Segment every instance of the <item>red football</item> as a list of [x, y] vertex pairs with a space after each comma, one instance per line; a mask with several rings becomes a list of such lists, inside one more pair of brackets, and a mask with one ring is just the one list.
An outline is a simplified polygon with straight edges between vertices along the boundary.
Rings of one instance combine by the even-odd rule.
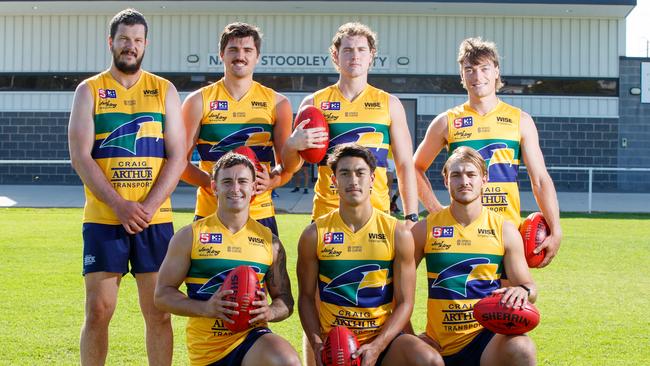
[[538, 267], [545, 257], [546, 250], [542, 250], [539, 254], [534, 254], [534, 249], [542, 243], [546, 237], [550, 235], [550, 229], [543, 216], [539, 211], [531, 214], [525, 219], [520, 228], [520, 232], [523, 240], [525, 257], [529, 267], [534, 268]]
[[251, 267], [244, 265], [240, 265], [229, 272], [222, 285], [222, 290], [234, 290], [233, 294], [225, 296], [225, 300], [235, 302], [239, 305], [236, 309], [240, 314], [231, 317], [234, 323], [223, 322], [224, 324], [231, 332], [240, 332], [247, 329], [252, 326], [247, 322], [253, 318], [248, 311], [256, 309], [251, 304], [257, 297], [256, 291], [261, 290], [256, 272]]
[[321, 357], [324, 365], [327, 366], [360, 366], [361, 358], [352, 359], [351, 356], [359, 348], [359, 344], [354, 333], [344, 326], [336, 326], [330, 330], [323, 346]]
[[[329, 136], [329, 125], [322, 112], [317, 108], [311, 105], [306, 105], [298, 111], [294, 123], [294, 128], [301, 122], [307, 119], [311, 120], [303, 127], [306, 129], [310, 128], [323, 127]], [[298, 152], [305, 161], [312, 163], [318, 163], [326, 156], [328, 142], [326, 142], [325, 147], [319, 148], [312, 148], [300, 151]]]
[[245, 156], [253, 163], [253, 165], [257, 171], [262, 172], [263, 170], [261, 164], [258, 159], [256, 154], [255, 153], [250, 147], [246, 146], [240, 146], [236, 148], [231, 151]]
[[482, 299], [476, 303], [473, 309], [474, 317], [481, 325], [493, 332], [506, 335], [516, 335], [523, 334], [530, 331], [536, 327], [540, 320], [540, 315], [538, 310], [533, 304], [526, 302], [523, 308], [507, 308], [500, 303], [501, 295], [494, 295]]

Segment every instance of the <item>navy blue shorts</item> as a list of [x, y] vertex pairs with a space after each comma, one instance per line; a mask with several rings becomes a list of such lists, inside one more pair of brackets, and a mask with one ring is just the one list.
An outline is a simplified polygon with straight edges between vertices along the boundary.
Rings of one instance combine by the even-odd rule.
[[457, 353], [447, 356], [443, 356], [445, 366], [480, 366], [480, 360], [484, 350], [495, 334], [487, 329], [484, 329], [467, 345]]
[[[260, 223], [271, 230], [274, 235], [279, 236], [277, 224], [275, 217], [276, 216], [272, 216], [267, 218], [256, 220]], [[194, 221], [200, 220], [200, 219], [204, 218], [203, 216], [195, 215], [194, 217]]]
[[207, 366], [240, 366], [246, 354], [257, 340], [262, 336], [269, 333], [273, 333], [270, 329], [263, 327], [259, 327], [253, 329], [246, 337], [242, 343], [231, 351], [227, 356]]
[[173, 223], [164, 223], [151, 225], [140, 233], [134, 235], [127, 233], [122, 225], [110, 225], [84, 222], [82, 232], [84, 244], [83, 253], [83, 275], [94, 272], [108, 272], [125, 274], [129, 272], [133, 274], [140, 273], [157, 272], [166, 254], [169, 242], [174, 233]]

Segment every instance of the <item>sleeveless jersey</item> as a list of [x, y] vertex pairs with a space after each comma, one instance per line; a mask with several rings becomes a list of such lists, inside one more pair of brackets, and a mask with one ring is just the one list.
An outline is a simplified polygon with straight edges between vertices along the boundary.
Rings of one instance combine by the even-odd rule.
[[487, 163], [488, 181], [484, 189], [482, 197], [483, 205], [505, 217], [518, 227], [521, 220], [519, 191], [517, 178], [520, 162], [520, 126], [521, 110], [503, 102], [499, 101], [496, 107], [483, 117], [466, 103], [447, 111], [449, 153], [460, 146], [468, 146], [478, 151]]
[[314, 204], [312, 215], [312, 221], [340, 206], [338, 193], [331, 180], [332, 171], [327, 164], [328, 157], [335, 147], [342, 144], [354, 142], [367, 148], [372, 152], [377, 161], [377, 167], [371, 197], [372, 206], [387, 213], [390, 206], [386, 173], [388, 152], [390, 144], [390, 130], [391, 121], [389, 107], [389, 94], [384, 91], [368, 85], [362, 93], [352, 102], [348, 101], [343, 95], [336, 84], [314, 93], [314, 107], [320, 108], [329, 124], [330, 134], [328, 153], [318, 166], [318, 177], [315, 186]]
[[[113, 78], [108, 70], [86, 80], [94, 100], [94, 120], [95, 140], [91, 154], [109, 182], [120, 196], [127, 200], [142, 202], [146, 198], [157, 179], [166, 159], [164, 133], [165, 113], [165, 99], [169, 84], [167, 80], [144, 71], [135, 85], [128, 89], [124, 87]], [[85, 186], [84, 222], [117, 225], [121, 224], [112, 208], [95, 196], [89, 188]], [[150, 223], [155, 224], [172, 221], [171, 203], [168, 197], [154, 215]]]
[[[240, 265], [252, 266], [258, 274], [259, 283], [264, 287], [264, 277], [273, 260], [272, 241], [272, 232], [251, 218], [239, 232], [233, 234], [222, 224], [217, 215], [214, 214], [192, 223], [193, 239], [191, 255], [191, 264], [185, 280], [188, 298], [204, 301], [208, 300], [221, 285], [230, 271]], [[186, 333], [189, 358], [192, 364], [210, 364], [222, 358], [243, 342], [253, 326], [244, 332], [233, 333], [226, 328], [221, 319], [197, 317], [190, 317], [187, 322]]]
[[338, 208], [315, 221], [318, 234], [317, 252], [319, 261], [319, 277], [318, 281], [320, 300], [320, 323], [324, 338], [333, 326], [342, 325], [347, 327], [356, 334], [360, 344], [369, 342], [380, 333], [383, 325], [392, 312], [393, 306], [393, 260], [395, 255], [394, 242], [396, 219], [374, 208], [370, 221], [354, 234], [341, 219]]
[[502, 238], [502, 227], [504, 218], [484, 207], [478, 219], [465, 227], [458, 224], [448, 208], [427, 217], [427, 237], [424, 252], [426, 261], [428, 282], [427, 321], [426, 334], [440, 343], [443, 357], [454, 354], [467, 345], [483, 328], [473, 317], [474, 304], [500, 287], [500, 279], [503, 268], [504, 245]]
[[[271, 89], [254, 82], [249, 91], [238, 101], [232, 98], [226, 89], [223, 79], [201, 89], [201, 93], [203, 101], [203, 114], [197, 144], [197, 148], [200, 158], [199, 168], [210, 174], [217, 160], [226, 153], [240, 146], [248, 146], [255, 152], [260, 163], [266, 165], [270, 172], [275, 165], [275, 156], [272, 135], [273, 128], [275, 123], [275, 92]], [[274, 216], [275, 213], [270, 190], [254, 197], [250, 207], [250, 216], [257, 220]], [[204, 188], [200, 186], [197, 191], [196, 215], [205, 217], [216, 212], [217, 204], [216, 197]]]

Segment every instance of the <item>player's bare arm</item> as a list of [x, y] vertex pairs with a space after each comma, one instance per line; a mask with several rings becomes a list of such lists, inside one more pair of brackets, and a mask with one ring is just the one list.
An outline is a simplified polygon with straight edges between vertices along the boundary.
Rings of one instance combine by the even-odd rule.
[[272, 180], [270, 190], [288, 183], [287, 182], [292, 179], [293, 173], [284, 169], [283, 162], [281, 154], [285, 144], [292, 132], [292, 119], [293, 115], [290, 101], [283, 95], [279, 93], [276, 93], [276, 119], [273, 130], [273, 141], [276, 159], [276, 163], [275, 167], [270, 174]]
[[503, 240], [505, 248], [504, 260], [505, 270], [508, 275], [509, 287], [503, 287], [493, 292], [503, 294], [502, 302], [508, 307], [522, 307], [526, 301], [535, 302], [537, 295], [537, 289], [531, 275], [525, 259], [522, 239], [520, 234], [516, 227], [511, 222], [504, 220], [503, 229]]
[[425, 207], [431, 214], [444, 209], [434, 194], [431, 184], [426, 175], [426, 172], [440, 152], [446, 145], [446, 137], [448, 133], [447, 117], [446, 113], [441, 113], [433, 120], [427, 129], [426, 135], [418, 147], [414, 155], [414, 163], [419, 199]]
[[234, 315], [238, 313], [230, 308], [236, 307], [237, 303], [223, 300], [225, 296], [233, 293], [233, 290], [223, 291], [218, 291], [207, 301], [201, 301], [189, 298], [179, 290], [189, 270], [193, 238], [192, 227], [188, 225], [179, 230], [171, 239], [167, 253], [159, 271], [154, 297], [155, 305], [161, 310], [182, 316], [195, 317], [219, 318], [230, 323], [234, 322], [226, 315]]
[[[405, 113], [403, 106], [397, 97], [390, 95], [389, 104], [390, 115], [392, 120], [390, 128], [390, 138], [398, 181], [398, 187], [404, 211], [407, 214], [418, 213], [417, 186], [413, 161], [413, 148]], [[412, 226], [413, 222], [409, 221], [407, 225]]]
[[414, 246], [413, 237], [410, 230], [402, 223], [398, 221], [395, 231], [395, 257], [393, 263], [393, 294], [395, 306], [392, 313], [383, 326], [379, 335], [371, 342], [360, 347], [355, 355], [362, 355], [362, 365], [375, 365], [377, 357], [383, 352], [393, 339], [402, 331], [409, 321], [413, 310], [414, 303], [416, 275], [414, 255]]
[[166, 160], [157, 179], [147, 197], [143, 202], [143, 205], [148, 214], [148, 219], [150, 220], [163, 202], [169, 197], [176, 186], [185, 167], [186, 162], [185, 155], [186, 149], [185, 132], [181, 115], [181, 105], [179, 96], [173, 84], [169, 83], [165, 101], [165, 115], [164, 132]]
[[260, 308], [249, 311], [253, 318], [250, 321], [251, 324], [263, 321], [274, 322], [278, 322], [287, 318], [293, 313], [294, 301], [291, 291], [291, 286], [286, 267], [286, 252], [281, 242], [277, 236], [273, 235], [273, 261], [265, 276], [266, 287], [272, 300], [271, 304], [269, 305], [264, 291], [257, 291], [261, 299], [251, 304]]
[[[298, 307], [301, 323], [315, 355], [319, 355], [323, 345], [317, 307], [315, 301], [317, 290], [317, 285], [319, 265], [316, 249], [317, 245], [317, 230], [315, 224], [310, 224], [303, 232], [299, 240], [298, 249], [298, 258], [296, 268], [300, 271], [297, 277], [299, 290]], [[318, 365], [321, 365], [320, 357], [316, 357]]]
[[202, 170], [191, 162], [191, 157], [197, 143], [200, 133], [201, 121], [203, 117], [203, 97], [200, 89], [188, 95], [182, 105], [182, 115], [186, 133], [187, 164], [180, 179], [189, 184], [211, 190], [210, 181], [211, 181], [209, 173]]
[[[304, 127], [309, 123], [309, 120], [304, 120], [299, 123], [288, 138], [282, 150], [282, 160], [284, 169], [288, 172], [292, 174], [299, 170], [304, 162], [298, 152], [310, 148], [321, 148], [327, 146], [328, 133], [322, 127], [305, 129]], [[314, 100], [313, 94], [306, 97], [301, 103], [299, 109], [309, 105], [313, 105]]]
[[125, 200], [117, 193], [93, 158], [91, 154], [95, 138], [94, 124], [93, 119], [94, 101], [89, 87], [84, 81], [76, 88], [68, 128], [68, 139], [70, 156], [73, 167], [84, 183], [92, 192], [95, 196], [112, 208], [122, 225], [129, 234], [135, 234], [148, 227], [147, 215], [143, 206], [138, 202]]
[[538, 132], [532, 119], [527, 113], [522, 112], [520, 125], [521, 135], [521, 144], [522, 156], [528, 171], [534, 196], [551, 230], [551, 233], [536, 250], [537, 253], [546, 248], [546, 255], [539, 268], [544, 267], [549, 264], [556, 255], [559, 249], [562, 236], [562, 231], [560, 223], [559, 207], [555, 188], [552, 180], [546, 168], [543, 155], [539, 143]]

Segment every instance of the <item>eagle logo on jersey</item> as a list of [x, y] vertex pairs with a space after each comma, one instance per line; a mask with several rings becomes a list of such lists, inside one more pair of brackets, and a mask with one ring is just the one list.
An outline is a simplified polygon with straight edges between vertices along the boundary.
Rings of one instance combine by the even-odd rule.
[[[324, 294], [330, 294], [347, 301], [355, 306], [364, 307], [369, 307], [376, 306], [377, 296], [383, 296], [384, 289], [388, 282], [388, 269], [383, 269], [377, 264], [366, 264], [351, 269], [339, 275], [330, 281], [323, 289]], [[367, 301], [359, 297], [359, 292], [363, 290], [375, 290], [373, 296]], [[372, 304], [367, 302], [372, 301]]]
[[266, 132], [263, 127], [255, 126], [243, 128], [228, 135], [212, 146], [209, 151], [211, 153], [225, 153], [241, 146], [247, 146], [263, 144], [269, 142], [271, 136], [270, 132]]
[[[327, 153], [331, 154], [334, 149], [339, 145], [349, 143], [356, 143], [365, 147], [374, 155], [377, 160], [377, 165], [381, 167], [387, 167], [387, 162], [388, 150], [382, 147], [384, 137], [382, 132], [377, 132], [376, 127], [368, 126], [363, 126], [354, 128], [339, 134], [330, 140]], [[326, 161], [327, 159], [322, 160]]]
[[437, 288], [455, 293], [467, 299], [468, 285], [471, 281], [480, 280], [489, 280], [491, 285], [495, 281], [497, 268], [497, 264], [491, 263], [490, 259], [481, 257], [467, 259], [454, 264], [442, 270], [430, 286], [431, 290]]
[[[197, 290], [196, 294], [204, 294], [211, 295], [215, 293], [223, 283], [228, 274], [236, 267], [232, 268], [228, 269], [217, 274], [213, 276]], [[256, 266], [250, 266], [257, 274], [261, 273], [261, 269]]]
[[516, 182], [518, 171], [518, 160], [515, 159], [515, 149], [509, 148], [507, 144], [502, 142], [496, 142], [487, 145], [477, 151], [488, 164], [488, 182]]
[[[125, 150], [134, 155], [136, 155], [136, 150], [137, 140], [141, 138], [146, 137], [144, 131], [142, 131], [145, 124], [155, 122], [152, 116], [144, 115], [146, 116], [141, 116], [123, 124], [114, 129], [102, 142], [98, 148], [103, 148], [112, 147]], [[158, 141], [159, 137], [155, 139]]]

